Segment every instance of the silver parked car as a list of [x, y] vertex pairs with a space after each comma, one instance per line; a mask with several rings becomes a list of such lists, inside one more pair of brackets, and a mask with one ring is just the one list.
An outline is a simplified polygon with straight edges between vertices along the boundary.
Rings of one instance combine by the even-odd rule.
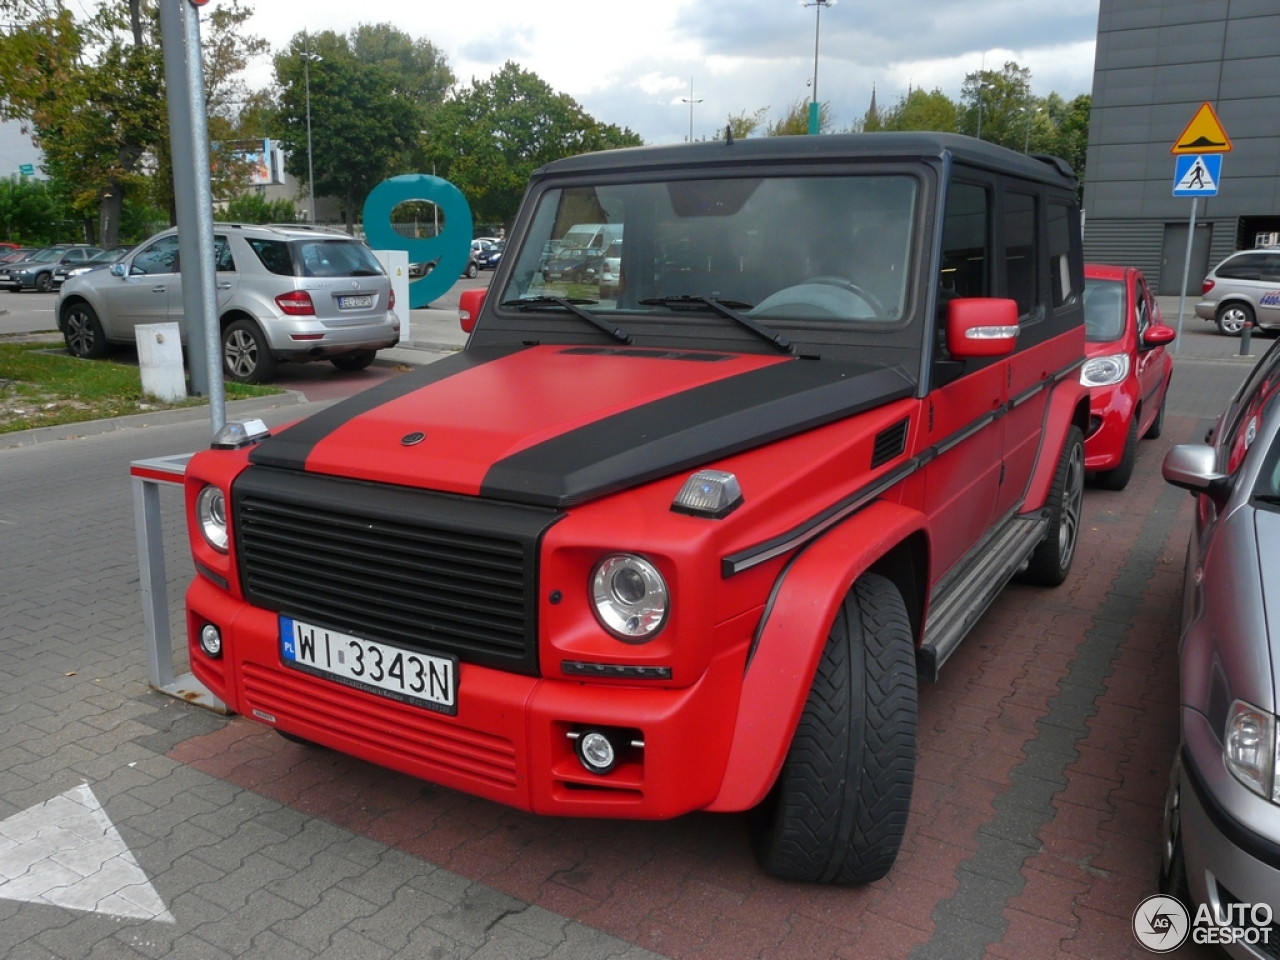
[[[279, 361], [301, 362], [326, 359], [342, 370], [361, 370], [373, 361], [377, 350], [397, 343], [400, 328], [389, 278], [367, 246], [341, 232], [306, 227], [215, 224], [216, 289], [224, 374], [230, 380], [258, 383], [271, 381]], [[180, 321], [186, 339], [177, 231], [172, 228], [157, 235], [108, 268], [68, 279], [63, 285], [54, 310], [69, 353], [88, 358], [103, 356], [113, 344], [134, 341], [136, 325]]]
[[[1233, 904], [1268, 904], [1280, 910], [1280, 759], [1276, 720], [1280, 709], [1276, 669], [1280, 664], [1280, 343], [1276, 343], [1259, 362], [1203, 444], [1184, 444], [1171, 449], [1163, 464], [1164, 479], [1197, 495], [1197, 508], [1187, 556], [1180, 651], [1180, 748], [1175, 760], [1165, 810], [1161, 888], [1180, 897], [1191, 911], [1204, 904], [1217, 916], [1239, 915]], [[1261, 952], [1244, 937], [1226, 947], [1234, 957], [1276, 957], [1277, 926], [1268, 951]]]
[[1237, 252], [1224, 260], [1209, 272], [1203, 283], [1202, 298], [1195, 306], [1196, 316], [1216, 322], [1220, 332], [1229, 335], [1239, 335], [1246, 323], [1253, 323], [1256, 329], [1280, 329], [1280, 247]]

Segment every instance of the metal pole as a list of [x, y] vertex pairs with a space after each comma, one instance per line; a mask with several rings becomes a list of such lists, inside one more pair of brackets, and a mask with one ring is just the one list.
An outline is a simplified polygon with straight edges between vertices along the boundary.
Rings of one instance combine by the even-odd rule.
[[1191, 254], [1193, 245], [1198, 201], [1198, 197], [1193, 197], [1184, 262], [1179, 302], [1177, 333], [1174, 350], [1175, 354], [1180, 353], [1187, 284], [1189, 277]]
[[690, 82], [690, 94], [689, 98], [682, 98], [682, 102], [688, 102], [690, 109], [690, 117], [688, 142], [692, 143], [693, 139], [693, 126], [694, 104], [702, 102], [702, 99], [695, 99], [693, 95], [694, 91], [694, 79], [691, 75]]
[[309, 87], [309, 64], [311, 59], [309, 49], [309, 34], [304, 31], [304, 76], [306, 107], [307, 144], [310, 223], [315, 224], [314, 177], [313, 173], [311, 111]]
[[225, 423], [225, 401], [221, 365], [220, 334], [217, 312], [210, 156], [206, 117], [198, 11], [185, 0], [159, 0], [178, 229], [184, 312], [192, 393], [209, 396], [212, 433], [216, 433]]

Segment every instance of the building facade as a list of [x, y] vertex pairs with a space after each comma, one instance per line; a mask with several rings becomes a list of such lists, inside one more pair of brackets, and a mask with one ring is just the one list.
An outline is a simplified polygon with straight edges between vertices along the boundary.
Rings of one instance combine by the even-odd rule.
[[1224, 157], [1218, 195], [1198, 200], [1188, 292], [1198, 293], [1206, 271], [1234, 250], [1280, 241], [1280, 0], [1101, 0], [1084, 191], [1086, 260], [1140, 267], [1161, 294], [1178, 294], [1182, 276], [1192, 199], [1172, 197], [1175, 159], [1170, 150], [1205, 101], [1211, 103], [1233, 147]]

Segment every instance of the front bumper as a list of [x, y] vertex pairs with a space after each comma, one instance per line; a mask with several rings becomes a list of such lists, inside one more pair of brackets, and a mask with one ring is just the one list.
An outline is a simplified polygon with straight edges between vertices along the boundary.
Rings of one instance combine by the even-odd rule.
[[1122, 382], [1106, 387], [1090, 387], [1090, 425], [1097, 424], [1085, 441], [1085, 468], [1090, 471], [1104, 471], [1116, 468], [1122, 460], [1132, 417], [1136, 411], [1136, 388], [1131, 377]]
[[[1280, 809], [1238, 783], [1224, 767], [1221, 750], [1201, 715], [1183, 707], [1185, 744], [1182, 752], [1178, 782], [1182, 840], [1190, 894], [1196, 904], [1206, 904], [1214, 915], [1225, 913], [1233, 903], [1267, 904], [1280, 920], [1280, 843], [1275, 838], [1280, 832], [1265, 833], [1257, 830], [1258, 821], [1269, 821], [1280, 828]], [[1280, 955], [1280, 925], [1273, 919], [1267, 944], [1239, 942], [1222, 944], [1230, 956], [1252, 960], [1273, 960]], [[1193, 917], [1196, 906], [1189, 904]]]
[[[235, 711], [252, 720], [406, 774], [528, 811], [550, 815], [646, 819], [668, 818], [708, 806], [719, 792], [736, 720], [736, 709], [724, 709], [740, 697], [744, 652], [739, 649], [713, 660], [706, 673], [693, 686], [676, 689], [589, 683], [524, 676], [467, 663], [460, 664], [457, 686], [457, 716], [446, 716], [295, 671], [280, 664], [278, 615], [238, 600], [198, 575], [187, 592], [188, 646], [193, 674]], [[602, 777], [586, 772], [577, 759], [568, 733], [596, 726], [634, 730], [645, 746], [629, 750], [614, 770]], [[217, 624], [223, 636], [223, 658], [210, 660], [198, 647], [198, 634], [205, 623]]]

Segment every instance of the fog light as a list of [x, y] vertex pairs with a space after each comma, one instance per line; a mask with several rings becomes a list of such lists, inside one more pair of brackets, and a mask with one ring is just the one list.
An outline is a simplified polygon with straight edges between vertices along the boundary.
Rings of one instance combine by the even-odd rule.
[[219, 630], [213, 624], [207, 624], [201, 629], [199, 642], [204, 653], [212, 658], [220, 658], [222, 651], [222, 643]]
[[581, 763], [588, 772], [599, 775], [607, 774], [616, 766], [618, 758], [617, 752], [608, 736], [598, 731], [584, 731], [575, 741], [575, 751]]

